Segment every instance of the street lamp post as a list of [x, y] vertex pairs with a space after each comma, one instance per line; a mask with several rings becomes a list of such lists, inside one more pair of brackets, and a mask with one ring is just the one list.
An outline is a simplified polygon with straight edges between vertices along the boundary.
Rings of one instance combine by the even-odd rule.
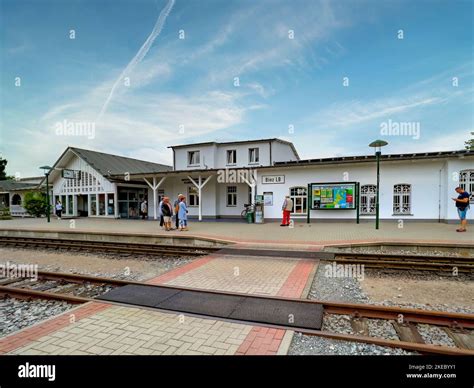
[[381, 147], [385, 146], [389, 143], [383, 140], [376, 140], [369, 144], [369, 146], [375, 148], [376, 161], [377, 165], [377, 173], [376, 194], [376, 221], [375, 226], [378, 231], [379, 227], [379, 194], [380, 172], [380, 165]]
[[47, 211], [47, 221], [49, 224], [50, 220], [50, 208], [49, 189], [49, 175], [52, 169], [52, 167], [48, 166], [43, 166], [39, 168], [42, 169], [43, 168], [46, 179], [46, 194], [47, 208], [46, 213]]

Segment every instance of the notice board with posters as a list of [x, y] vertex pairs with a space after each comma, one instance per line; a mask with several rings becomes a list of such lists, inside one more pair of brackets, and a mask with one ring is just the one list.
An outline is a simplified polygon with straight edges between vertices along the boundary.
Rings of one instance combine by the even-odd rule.
[[356, 218], [358, 224], [359, 222], [359, 203], [358, 199], [359, 195], [359, 182], [320, 182], [308, 184], [308, 224], [310, 221], [310, 210], [356, 210]]

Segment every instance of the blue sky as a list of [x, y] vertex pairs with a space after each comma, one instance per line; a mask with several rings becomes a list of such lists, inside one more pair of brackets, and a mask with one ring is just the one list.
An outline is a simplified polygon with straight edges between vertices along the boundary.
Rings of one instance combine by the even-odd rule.
[[[474, 79], [472, 1], [302, 1], [265, 1], [153, 0], [0, 0], [1, 80], [1, 155], [9, 160], [8, 174], [38, 175], [37, 166], [53, 163], [67, 145], [92, 149], [171, 164], [172, 158], [168, 145], [210, 140], [225, 141], [277, 137], [293, 141], [302, 158], [365, 154], [372, 152], [366, 145], [375, 138], [384, 138], [390, 143], [383, 152], [391, 153], [461, 149], [473, 128]], [[410, 123], [419, 127], [419, 136], [381, 135], [381, 125], [389, 122]], [[79, 133], [64, 135], [57, 128], [65, 123], [94, 125], [93, 136]], [[163, 28], [147, 48], [141, 49], [154, 29], [158, 17], [166, 6], [170, 13], [162, 16]], [[75, 39], [70, 39], [70, 30], [75, 31]], [[343, 84], [344, 76], [348, 78], [348, 87]]]

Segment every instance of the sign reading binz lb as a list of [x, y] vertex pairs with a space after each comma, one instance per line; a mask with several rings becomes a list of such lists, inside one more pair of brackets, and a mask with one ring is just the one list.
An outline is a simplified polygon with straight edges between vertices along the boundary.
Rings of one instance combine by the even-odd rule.
[[285, 182], [285, 175], [266, 175], [262, 176], [262, 184], [284, 184]]
[[77, 177], [80, 179], [80, 176], [79, 171], [68, 169], [63, 169], [62, 172], [62, 177], [66, 179], [73, 179]]

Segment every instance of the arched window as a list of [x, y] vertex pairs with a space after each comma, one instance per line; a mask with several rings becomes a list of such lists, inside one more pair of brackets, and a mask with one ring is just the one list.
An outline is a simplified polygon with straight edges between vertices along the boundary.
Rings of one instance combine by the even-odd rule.
[[394, 185], [393, 198], [393, 214], [400, 215], [411, 214], [411, 184], [398, 184]]
[[459, 186], [463, 188], [463, 190], [464, 190], [470, 193], [470, 203], [474, 203], [474, 170], [464, 170], [459, 172]]
[[290, 189], [290, 197], [293, 201], [293, 209], [292, 214], [306, 214], [307, 212], [307, 187], [293, 187], [291, 188]]
[[375, 214], [376, 210], [376, 185], [370, 184], [362, 185], [360, 189], [360, 211], [361, 215], [370, 215]]
[[18, 194], [14, 194], [11, 201], [12, 205], [21, 205], [22, 199], [21, 201], [21, 196]]

